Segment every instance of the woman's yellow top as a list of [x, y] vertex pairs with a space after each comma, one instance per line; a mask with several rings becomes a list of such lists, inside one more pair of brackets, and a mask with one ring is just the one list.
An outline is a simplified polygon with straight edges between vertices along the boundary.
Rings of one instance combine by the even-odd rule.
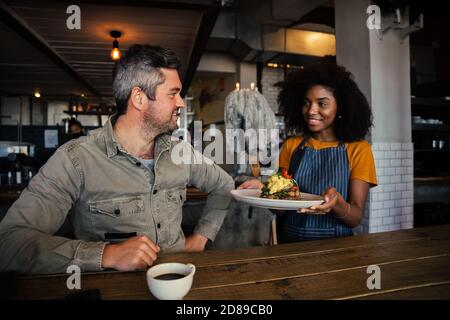
[[[358, 179], [367, 182], [373, 187], [377, 185], [375, 165], [374, 159], [370, 144], [365, 140], [354, 142], [344, 143], [346, 148], [349, 161], [350, 171], [350, 180]], [[279, 166], [284, 169], [288, 169], [289, 167], [292, 155], [298, 146], [303, 141], [303, 136], [296, 136], [285, 141], [280, 151]], [[304, 146], [318, 150], [331, 147], [337, 147], [339, 143], [338, 141], [328, 142], [323, 142], [310, 137]]]

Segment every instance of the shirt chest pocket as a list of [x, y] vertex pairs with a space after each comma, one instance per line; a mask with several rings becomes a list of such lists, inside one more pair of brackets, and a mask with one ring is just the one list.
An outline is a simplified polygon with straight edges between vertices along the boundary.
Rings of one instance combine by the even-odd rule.
[[135, 197], [119, 198], [104, 200], [96, 201], [90, 203], [89, 208], [90, 212], [95, 215], [102, 215], [117, 218], [132, 216], [142, 213], [144, 210], [144, 202], [142, 197], [137, 196]]
[[178, 189], [168, 190], [166, 193], [166, 197], [167, 205], [170, 209], [174, 209], [178, 208], [182, 206], [186, 199], [186, 188], [180, 188]]
[[166, 234], [168, 246], [171, 246], [179, 239], [181, 231], [182, 215], [182, 210], [183, 204], [186, 199], [186, 188], [175, 188], [166, 191], [167, 217], [167, 227], [164, 232], [169, 232]]

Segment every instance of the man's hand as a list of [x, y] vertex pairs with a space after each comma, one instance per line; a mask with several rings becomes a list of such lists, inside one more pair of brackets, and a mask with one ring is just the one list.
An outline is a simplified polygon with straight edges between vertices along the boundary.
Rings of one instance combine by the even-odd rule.
[[185, 242], [185, 251], [188, 252], [197, 252], [204, 251], [205, 246], [208, 240], [208, 238], [202, 235], [194, 233], [186, 237]]
[[237, 189], [260, 189], [263, 187], [263, 183], [260, 181], [256, 179], [252, 179], [244, 182], [240, 185], [239, 185]]
[[157, 254], [160, 250], [159, 246], [155, 245], [147, 236], [137, 236], [120, 243], [106, 245], [103, 253], [102, 262], [102, 268], [112, 268], [121, 271], [131, 271], [140, 269], [144, 269], [152, 265], [157, 258]]
[[326, 214], [330, 212], [334, 207], [335, 206], [340, 195], [338, 191], [334, 188], [332, 187], [328, 187], [323, 194], [325, 202], [320, 205], [312, 206], [310, 208], [304, 209], [299, 209], [298, 211], [299, 213], [320, 214]]

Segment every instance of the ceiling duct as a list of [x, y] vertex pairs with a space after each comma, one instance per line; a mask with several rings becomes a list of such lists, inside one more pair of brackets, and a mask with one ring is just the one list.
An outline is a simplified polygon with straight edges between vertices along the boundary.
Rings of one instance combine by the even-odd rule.
[[230, 53], [243, 61], [252, 61], [258, 53], [262, 50], [261, 29], [261, 25], [253, 21], [252, 17], [242, 14], [227, 12], [222, 12], [219, 16], [213, 29], [207, 46], [207, 49], [211, 51], [224, 52]]
[[213, 52], [223, 52], [232, 54], [241, 61], [252, 62], [273, 62], [291, 64], [303, 64], [315, 60], [326, 55], [335, 55], [336, 53], [334, 34], [290, 28], [285, 28], [272, 25], [263, 25], [256, 22], [251, 16], [243, 14], [230, 12], [222, 12], [217, 20], [214, 28], [212, 32], [206, 49]]

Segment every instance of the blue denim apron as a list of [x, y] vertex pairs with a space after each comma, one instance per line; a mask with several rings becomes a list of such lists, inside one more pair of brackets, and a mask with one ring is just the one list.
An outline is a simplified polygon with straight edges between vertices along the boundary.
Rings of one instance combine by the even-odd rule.
[[[293, 154], [291, 158], [289, 173], [294, 177], [298, 184], [301, 192], [322, 195], [326, 188], [334, 186], [347, 202], [350, 174], [350, 168], [346, 148], [344, 143], [340, 142], [338, 146], [317, 150], [304, 146], [309, 138], [305, 137]], [[322, 215], [297, 213], [296, 211], [287, 211], [282, 237], [283, 242], [290, 242], [321, 239], [348, 236], [353, 235], [352, 229], [334, 216], [332, 212]]]

